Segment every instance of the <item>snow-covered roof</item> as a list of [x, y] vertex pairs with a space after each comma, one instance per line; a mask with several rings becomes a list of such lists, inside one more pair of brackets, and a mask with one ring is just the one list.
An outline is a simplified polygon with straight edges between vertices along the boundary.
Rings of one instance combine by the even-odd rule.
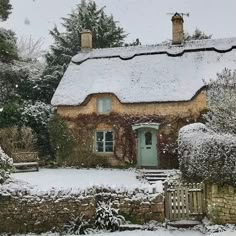
[[94, 49], [90, 51], [80, 53], [72, 58], [72, 60], [59, 85], [53, 97], [52, 102], [53, 106], [64, 105], [80, 105], [90, 94], [105, 93], [111, 93], [117, 96], [119, 100], [123, 103], [156, 102], [187, 101], [192, 99], [193, 97], [204, 85], [203, 81], [216, 78], [216, 73], [220, 72], [225, 68], [236, 69], [236, 38], [228, 38], [230, 39], [204, 40], [190, 41], [181, 46], [167, 45], [160, 45], [129, 47], [100, 49]]

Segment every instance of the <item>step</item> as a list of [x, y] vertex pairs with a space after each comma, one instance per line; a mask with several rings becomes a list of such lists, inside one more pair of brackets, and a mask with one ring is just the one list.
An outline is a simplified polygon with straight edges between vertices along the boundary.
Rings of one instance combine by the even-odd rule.
[[154, 177], [154, 178], [157, 177], [168, 177], [168, 175], [162, 174], [158, 174], [154, 175], [144, 174], [143, 176], [151, 178]]
[[120, 226], [119, 230], [122, 231], [129, 231], [140, 230], [144, 227], [142, 225], [134, 224], [127, 224], [123, 225], [120, 225]]
[[149, 181], [160, 181], [168, 179], [164, 177], [157, 178], [159, 177], [155, 178], [145, 178]]
[[179, 228], [191, 228], [197, 225], [201, 225], [202, 223], [199, 221], [184, 220], [181, 220], [177, 221], [170, 221], [166, 223], [168, 227], [169, 226]]
[[153, 176], [158, 175], [163, 175], [167, 176], [168, 174], [161, 172], [157, 173], [143, 173], [143, 175]]
[[143, 169], [139, 170], [141, 177], [141, 178], [145, 178], [150, 184], [154, 184], [158, 181], [165, 181], [168, 177], [173, 175], [177, 173], [177, 171], [175, 170], [162, 170], [146, 169]]

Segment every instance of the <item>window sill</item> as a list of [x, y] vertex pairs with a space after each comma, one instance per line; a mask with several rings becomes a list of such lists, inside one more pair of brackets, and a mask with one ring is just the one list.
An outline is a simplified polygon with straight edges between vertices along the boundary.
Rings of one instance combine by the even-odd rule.
[[110, 112], [106, 113], [98, 112], [97, 111], [97, 115], [110, 115], [112, 113]]
[[98, 155], [113, 155], [115, 153], [113, 152], [95, 152], [97, 151], [93, 152]]

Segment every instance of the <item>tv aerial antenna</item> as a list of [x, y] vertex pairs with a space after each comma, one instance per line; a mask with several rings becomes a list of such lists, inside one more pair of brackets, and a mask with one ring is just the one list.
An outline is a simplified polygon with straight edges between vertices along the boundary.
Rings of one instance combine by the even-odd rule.
[[189, 13], [178, 12], [172, 13], [168, 12], [167, 15], [172, 15], [173, 17], [176, 13], [182, 16], [183, 17], [190, 17], [190, 13], [188, 12]]

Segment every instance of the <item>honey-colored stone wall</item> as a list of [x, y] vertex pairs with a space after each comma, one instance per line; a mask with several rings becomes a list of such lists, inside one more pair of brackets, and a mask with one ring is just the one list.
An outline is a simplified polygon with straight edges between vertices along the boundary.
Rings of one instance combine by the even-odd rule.
[[119, 214], [129, 217], [142, 224], [151, 220], [155, 220], [160, 222], [164, 222], [164, 197], [162, 193], [150, 193], [149, 195], [138, 192], [134, 192], [130, 193], [126, 192], [121, 192], [117, 193], [113, 190], [105, 190], [102, 192], [97, 188], [94, 193], [82, 192], [79, 194], [67, 195], [62, 192], [57, 195], [54, 191], [44, 195], [31, 195], [20, 191], [13, 194], [12, 195], [0, 194], [0, 233], [7, 233], [10, 235], [18, 233], [41, 233], [51, 231], [51, 230], [62, 233], [64, 225], [70, 221], [73, 217], [77, 217], [83, 214], [86, 220], [94, 221], [96, 210], [97, 202], [110, 199], [113, 207], [119, 210]]
[[231, 186], [226, 186], [208, 185], [207, 188], [207, 212], [208, 218], [217, 224], [236, 224], [236, 188], [235, 188]]
[[77, 106], [59, 106], [57, 111], [60, 116], [65, 117], [76, 117], [81, 114], [89, 114], [97, 112], [97, 98], [105, 98], [109, 97], [112, 101], [112, 111], [121, 114], [142, 115], [157, 115], [165, 117], [166, 116], [172, 116], [187, 117], [191, 116], [193, 118], [197, 118], [202, 110], [206, 108], [206, 98], [204, 92], [200, 92], [194, 99], [190, 101], [182, 102], [177, 102], [155, 103], [144, 103], [122, 104], [117, 98], [117, 97], [111, 94], [100, 94], [92, 95], [88, 101], [85, 105]]
[[[86, 99], [85, 104], [80, 106], [59, 106], [57, 111], [60, 116], [67, 119], [70, 128], [74, 133], [78, 124], [74, 121], [77, 119], [82, 121], [84, 116], [96, 115], [97, 109], [97, 100], [100, 98], [111, 98], [112, 104], [112, 110], [110, 116], [103, 114], [94, 119], [100, 119], [100, 123], [96, 126], [94, 126], [94, 133], [95, 135], [95, 130], [113, 130], [115, 122], [115, 115], [123, 117], [130, 116], [135, 118], [135, 120], [140, 120], [143, 122], [156, 122], [161, 123], [159, 132], [158, 153], [160, 168], [176, 168], [178, 165], [177, 156], [174, 151], [175, 147], [175, 143], [179, 129], [184, 125], [197, 120], [202, 112], [206, 107], [206, 98], [204, 92], [200, 92], [195, 98], [190, 101], [182, 102], [151, 103], [122, 104], [114, 94], [95, 94]], [[134, 144], [137, 141], [133, 141], [133, 145], [127, 148], [124, 144], [125, 135], [120, 142], [115, 141], [115, 154], [105, 154], [95, 153], [103, 157], [113, 166], [124, 166], [127, 160], [131, 159], [135, 162], [137, 158], [136, 148]], [[116, 132], [122, 132], [121, 128], [120, 130], [116, 130]], [[86, 127], [80, 127], [80, 129], [86, 129]], [[169, 151], [164, 150], [168, 146]], [[94, 140], [94, 135], [90, 138]], [[130, 122], [130, 127], [131, 129], [132, 122]], [[82, 126], [86, 126], [84, 122]], [[124, 153], [127, 153], [124, 158]]]

